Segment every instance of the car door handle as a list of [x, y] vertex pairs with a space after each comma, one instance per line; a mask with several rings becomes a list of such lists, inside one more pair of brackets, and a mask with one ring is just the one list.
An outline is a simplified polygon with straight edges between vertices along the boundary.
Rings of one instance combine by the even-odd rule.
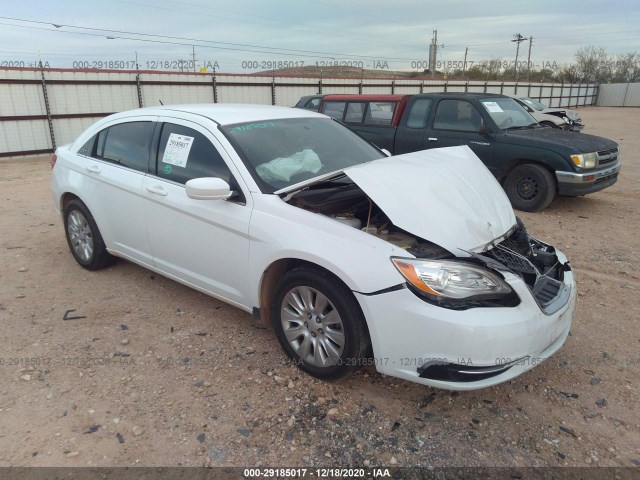
[[168, 195], [168, 192], [161, 186], [156, 186], [147, 186], [146, 189], [149, 192], [157, 195], [166, 196]]
[[86, 170], [93, 173], [100, 174], [101, 172], [101, 170], [99, 166], [95, 165], [89, 165], [85, 167]]
[[428, 140], [430, 142], [436, 142], [438, 139], [434, 137], [429, 137]]

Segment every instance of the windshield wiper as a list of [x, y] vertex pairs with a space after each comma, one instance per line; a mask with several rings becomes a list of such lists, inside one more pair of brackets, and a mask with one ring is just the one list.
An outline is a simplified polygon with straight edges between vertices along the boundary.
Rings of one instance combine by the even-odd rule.
[[345, 178], [347, 174], [342, 174], [329, 180], [325, 180], [310, 184], [303, 189], [308, 190], [312, 190], [325, 188], [330, 187], [338, 187], [351, 186], [355, 183], [349, 179], [348, 181], [338, 181]]

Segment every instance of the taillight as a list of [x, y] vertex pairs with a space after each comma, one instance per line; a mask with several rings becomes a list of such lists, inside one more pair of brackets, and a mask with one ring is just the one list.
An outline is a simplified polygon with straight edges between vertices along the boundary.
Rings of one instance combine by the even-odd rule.
[[57, 159], [57, 155], [55, 153], [51, 156], [50, 160], [51, 168], [53, 169], [56, 163]]

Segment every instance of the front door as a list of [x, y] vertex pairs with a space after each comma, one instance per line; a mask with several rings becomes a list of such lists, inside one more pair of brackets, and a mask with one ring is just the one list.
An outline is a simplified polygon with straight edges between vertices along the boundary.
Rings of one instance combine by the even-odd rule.
[[[160, 133], [155, 172], [145, 178], [142, 187], [149, 240], [155, 266], [163, 272], [187, 282], [209, 293], [241, 306], [247, 304], [249, 240], [248, 234], [251, 209], [250, 196], [243, 194], [235, 178], [239, 178], [226, 152], [207, 129], [195, 123], [179, 119], [165, 119]], [[228, 200], [197, 200], [186, 196], [185, 184], [188, 180], [202, 177], [218, 177], [227, 181], [236, 194]]]
[[429, 148], [466, 145], [486, 164], [491, 163], [494, 142], [492, 134], [480, 135], [480, 129], [484, 124], [484, 120], [477, 108], [470, 101], [459, 99], [441, 99], [437, 106], [431, 127], [427, 129], [426, 142]]

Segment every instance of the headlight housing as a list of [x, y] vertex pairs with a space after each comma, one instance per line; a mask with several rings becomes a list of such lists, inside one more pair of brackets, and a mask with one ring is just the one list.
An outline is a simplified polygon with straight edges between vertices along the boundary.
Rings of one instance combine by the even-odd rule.
[[392, 257], [391, 259], [395, 266], [411, 286], [429, 299], [439, 301], [464, 301], [480, 299], [498, 299], [506, 297], [513, 293], [511, 287], [497, 274], [486, 269], [466, 262], [447, 260], [429, 260]]
[[588, 169], [595, 168], [597, 161], [597, 153], [593, 152], [594, 153], [581, 154], [571, 155], [571, 159], [574, 164], [575, 165], [581, 168]]

